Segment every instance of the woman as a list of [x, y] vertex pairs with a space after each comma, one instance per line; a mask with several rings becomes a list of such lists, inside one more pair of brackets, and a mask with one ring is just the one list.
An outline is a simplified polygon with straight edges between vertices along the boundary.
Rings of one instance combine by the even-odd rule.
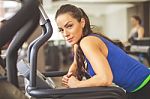
[[128, 41], [131, 43], [134, 41], [134, 38], [140, 39], [144, 37], [144, 29], [141, 24], [141, 20], [139, 16], [132, 16], [131, 19], [131, 24], [133, 28], [131, 29], [131, 33], [130, 33]]
[[[101, 34], [97, 34], [93, 33], [90, 27], [90, 23], [88, 18], [84, 11], [80, 8], [78, 8], [74, 5], [66, 4], [67, 5], [63, 5], [57, 10], [55, 18], [57, 24], [60, 32], [62, 33], [65, 38], [74, 48], [74, 60], [69, 70], [67, 75], [63, 76], [62, 81], [62, 83], [68, 87], [73, 88], [81, 87], [98, 86], [111, 86], [112, 82], [118, 85], [126, 90], [126, 91], [132, 95], [130, 95], [131, 99], [147, 99], [148, 95], [150, 96], [149, 91], [150, 93], [150, 70], [145, 66], [139, 62], [133, 59], [129, 56], [121, 49], [117, 46], [110, 40]], [[90, 76], [89, 79], [83, 80], [82, 79], [85, 74]], [[138, 96], [138, 98], [134, 97]]]

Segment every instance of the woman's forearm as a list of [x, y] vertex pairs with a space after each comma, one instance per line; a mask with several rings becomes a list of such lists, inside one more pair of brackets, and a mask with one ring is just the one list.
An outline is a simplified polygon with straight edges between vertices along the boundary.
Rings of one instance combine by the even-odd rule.
[[73, 48], [74, 56], [74, 60], [70, 67], [68, 72], [72, 72], [73, 74], [74, 75], [75, 75], [77, 67], [76, 59], [76, 55], [75, 52], [76, 54], [77, 45], [74, 45]]
[[68, 72], [72, 72], [73, 74], [74, 76], [76, 72], [76, 67], [77, 67], [75, 63], [73, 62], [70, 67], [68, 71]]
[[100, 79], [100, 77], [96, 75], [96, 76], [91, 77], [90, 79], [79, 81], [79, 84], [78, 82], [77, 87], [85, 87], [98, 86], [108, 86], [112, 85], [112, 81], [113, 80], [104, 78]]

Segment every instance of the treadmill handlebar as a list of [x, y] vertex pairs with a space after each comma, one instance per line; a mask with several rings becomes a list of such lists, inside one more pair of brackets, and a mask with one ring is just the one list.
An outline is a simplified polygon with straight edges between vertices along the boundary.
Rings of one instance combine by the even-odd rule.
[[58, 77], [63, 76], [68, 73], [66, 72], [68, 71], [53, 71], [49, 72], [41, 73], [46, 77]]
[[[110, 86], [111, 87], [106, 87], [102, 86], [104, 87], [88, 87], [78, 88], [74, 88], [58, 89], [40, 89], [29, 87], [27, 88], [27, 92], [32, 96], [38, 98], [51, 98], [49, 97], [53, 98], [66, 97], [67, 95], [72, 97], [73, 98], [74, 98], [73, 95], [78, 95], [83, 98], [84, 95], [89, 95], [87, 94], [91, 95], [90, 94], [92, 95], [94, 93], [97, 93], [97, 96], [102, 97], [107, 97], [108, 95], [110, 99], [111, 96], [111, 99], [114, 95], [115, 96], [119, 98], [113, 98], [116, 99], [126, 99], [125, 92], [125, 91], [118, 87]], [[70, 99], [68, 98], [62, 98], [65, 99]], [[95, 98], [95, 94], [94, 95]], [[99, 98], [101, 99], [103, 98]]]
[[37, 63], [37, 57], [39, 48], [52, 36], [53, 30], [51, 23], [49, 19], [47, 19], [45, 24], [46, 30], [43, 36], [40, 38], [39, 39], [36, 43], [35, 41], [35, 44], [32, 46], [30, 54], [30, 64], [31, 68], [30, 75], [30, 85], [31, 87], [35, 87], [36, 85], [36, 77]]
[[41, 4], [39, 6], [40, 13], [41, 11], [41, 16], [40, 25], [43, 25], [47, 22], [45, 21], [49, 19], [46, 13]]
[[150, 46], [150, 37], [143, 37], [145, 38], [137, 39], [139, 38], [134, 38], [133, 41], [132, 45], [147, 46]]

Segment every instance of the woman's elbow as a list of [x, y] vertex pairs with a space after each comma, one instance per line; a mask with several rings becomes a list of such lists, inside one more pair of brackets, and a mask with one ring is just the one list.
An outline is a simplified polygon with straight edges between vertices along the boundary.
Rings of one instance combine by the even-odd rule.
[[103, 81], [104, 86], [111, 86], [112, 84], [112, 79], [110, 78], [108, 78]]
[[111, 86], [112, 84], [113, 78], [111, 77], [104, 77], [101, 79], [99, 79], [98, 83], [99, 82], [97, 86]]
[[110, 82], [110, 80], [106, 82], [107, 87], [108, 86], [111, 86], [112, 84], [112, 79]]

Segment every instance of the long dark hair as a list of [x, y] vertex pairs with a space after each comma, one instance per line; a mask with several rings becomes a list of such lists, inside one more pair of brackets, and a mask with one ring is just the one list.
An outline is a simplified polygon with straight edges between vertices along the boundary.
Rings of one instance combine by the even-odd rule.
[[[81, 39], [86, 36], [94, 32], [91, 30], [91, 27], [89, 19], [85, 12], [82, 10], [84, 9], [82, 9], [70, 4], [64, 4], [66, 5], [62, 5], [57, 11], [55, 16], [55, 20], [59, 15], [63, 14], [68, 13], [74, 18], [77, 19], [78, 22], [80, 22], [82, 17], [83, 18], [85, 19], [85, 25], [83, 29], [83, 33], [82, 37], [79, 41], [78, 43], [78, 47], [75, 54], [76, 56], [77, 66], [76, 75], [79, 80], [82, 80], [82, 77], [85, 76], [85, 57], [83, 52], [80, 46], [79, 45]], [[103, 35], [102, 34], [98, 34], [101, 36], [107, 39], [112, 42], [112, 41]]]

